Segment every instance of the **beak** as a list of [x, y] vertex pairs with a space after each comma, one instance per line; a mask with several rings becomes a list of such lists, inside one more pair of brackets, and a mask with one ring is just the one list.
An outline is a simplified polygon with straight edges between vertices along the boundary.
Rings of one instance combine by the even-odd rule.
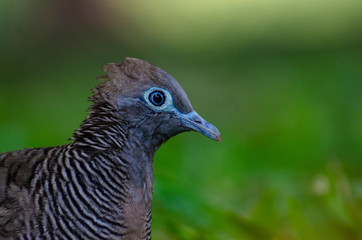
[[186, 114], [180, 113], [176, 114], [181, 121], [183, 126], [190, 129], [200, 133], [211, 139], [215, 140], [219, 142], [222, 142], [221, 134], [220, 133], [216, 127], [209, 123], [200, 116], [194, 111], [193, 111]]

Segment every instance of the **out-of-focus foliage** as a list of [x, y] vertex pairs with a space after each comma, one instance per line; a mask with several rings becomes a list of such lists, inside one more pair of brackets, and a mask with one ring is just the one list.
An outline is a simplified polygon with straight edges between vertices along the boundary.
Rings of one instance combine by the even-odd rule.
[[149, 61], [166, 70], [182, 84], [197, 111], [220, 130], [223, 136], [223, 143], [219, 144], [195, 133], [182, 134], [171, 140], [157, 152], [154, 164], [155, 180], [153, 215], [153, 239], [283, 239], [287, 240], [312, 239], [362, 239], [362, 18], [362, 0], [259, 1], [164, 1], [98, 1], [94, 0], [10, 1], [0, 1], [0, 152], [23, 148], [64, 144], [85, 116], [91, 88], [98, 83], [95, 77], [102, 75], [101, 66], [107, 62], [120, 61], [127, 56], [138, 57]]

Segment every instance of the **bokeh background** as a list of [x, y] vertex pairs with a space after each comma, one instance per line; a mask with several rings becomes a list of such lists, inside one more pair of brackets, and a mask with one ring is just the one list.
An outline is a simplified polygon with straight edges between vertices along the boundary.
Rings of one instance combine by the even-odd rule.
[[154, 164], [155, 180], [153, 211], [153, 239], [273, 239], [277, 240], [320, 239], [362, 239], [362, 1], [358, 0], [279, 0], [175, 1], [57, 0], [18, 1], [2, 0], [0, 6], [0, 152], [30, 147], [51, 146], [64, 144], [86, 115], [90, 89], [98, 83], [95, 77], [103, 75], [102, 64], [119, 61], [128, 56], [145, 59], [169, 72], [181, 83], [198, 113], [219, 128], [223, 136], [223, 143], [212, 142], [200, 134], [192, 133], [182, 134], [172, 139], [157, 152]]

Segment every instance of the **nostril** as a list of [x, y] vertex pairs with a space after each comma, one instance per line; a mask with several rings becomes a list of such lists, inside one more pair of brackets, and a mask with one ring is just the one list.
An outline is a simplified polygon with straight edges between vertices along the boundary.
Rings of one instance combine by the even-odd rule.
[[199, 120], [198, 119], [194, 120], [195, 122], [199, 124], [203, 123]]

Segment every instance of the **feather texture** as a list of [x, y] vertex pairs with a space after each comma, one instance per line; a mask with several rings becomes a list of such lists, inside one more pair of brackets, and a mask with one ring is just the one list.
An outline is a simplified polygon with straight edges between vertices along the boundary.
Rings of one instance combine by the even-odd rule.
[[[94, 95], [90, 98], [93, 103], [89, 110], [89, 114], [74, 134], [69, 144], [55, 147], [27, 149], [0, 154], [0, 239], [139, 239], [151, 239], [151, 214], [153, 183], [153, 157], [159, 146], [173, 136], [181, 132], [193, 130], [183, 124], [177, 116], [194, 110], [181, 87], [170, 75], [145, 61], [129, 58], [120, 63], [111, 63], [104, 67], [108, 79], [94, 88]], [[180, 113], [156, 111], [142, 100], [144, 92], [152, 86], [162, 87], [172, 94], [174, 107]]]

